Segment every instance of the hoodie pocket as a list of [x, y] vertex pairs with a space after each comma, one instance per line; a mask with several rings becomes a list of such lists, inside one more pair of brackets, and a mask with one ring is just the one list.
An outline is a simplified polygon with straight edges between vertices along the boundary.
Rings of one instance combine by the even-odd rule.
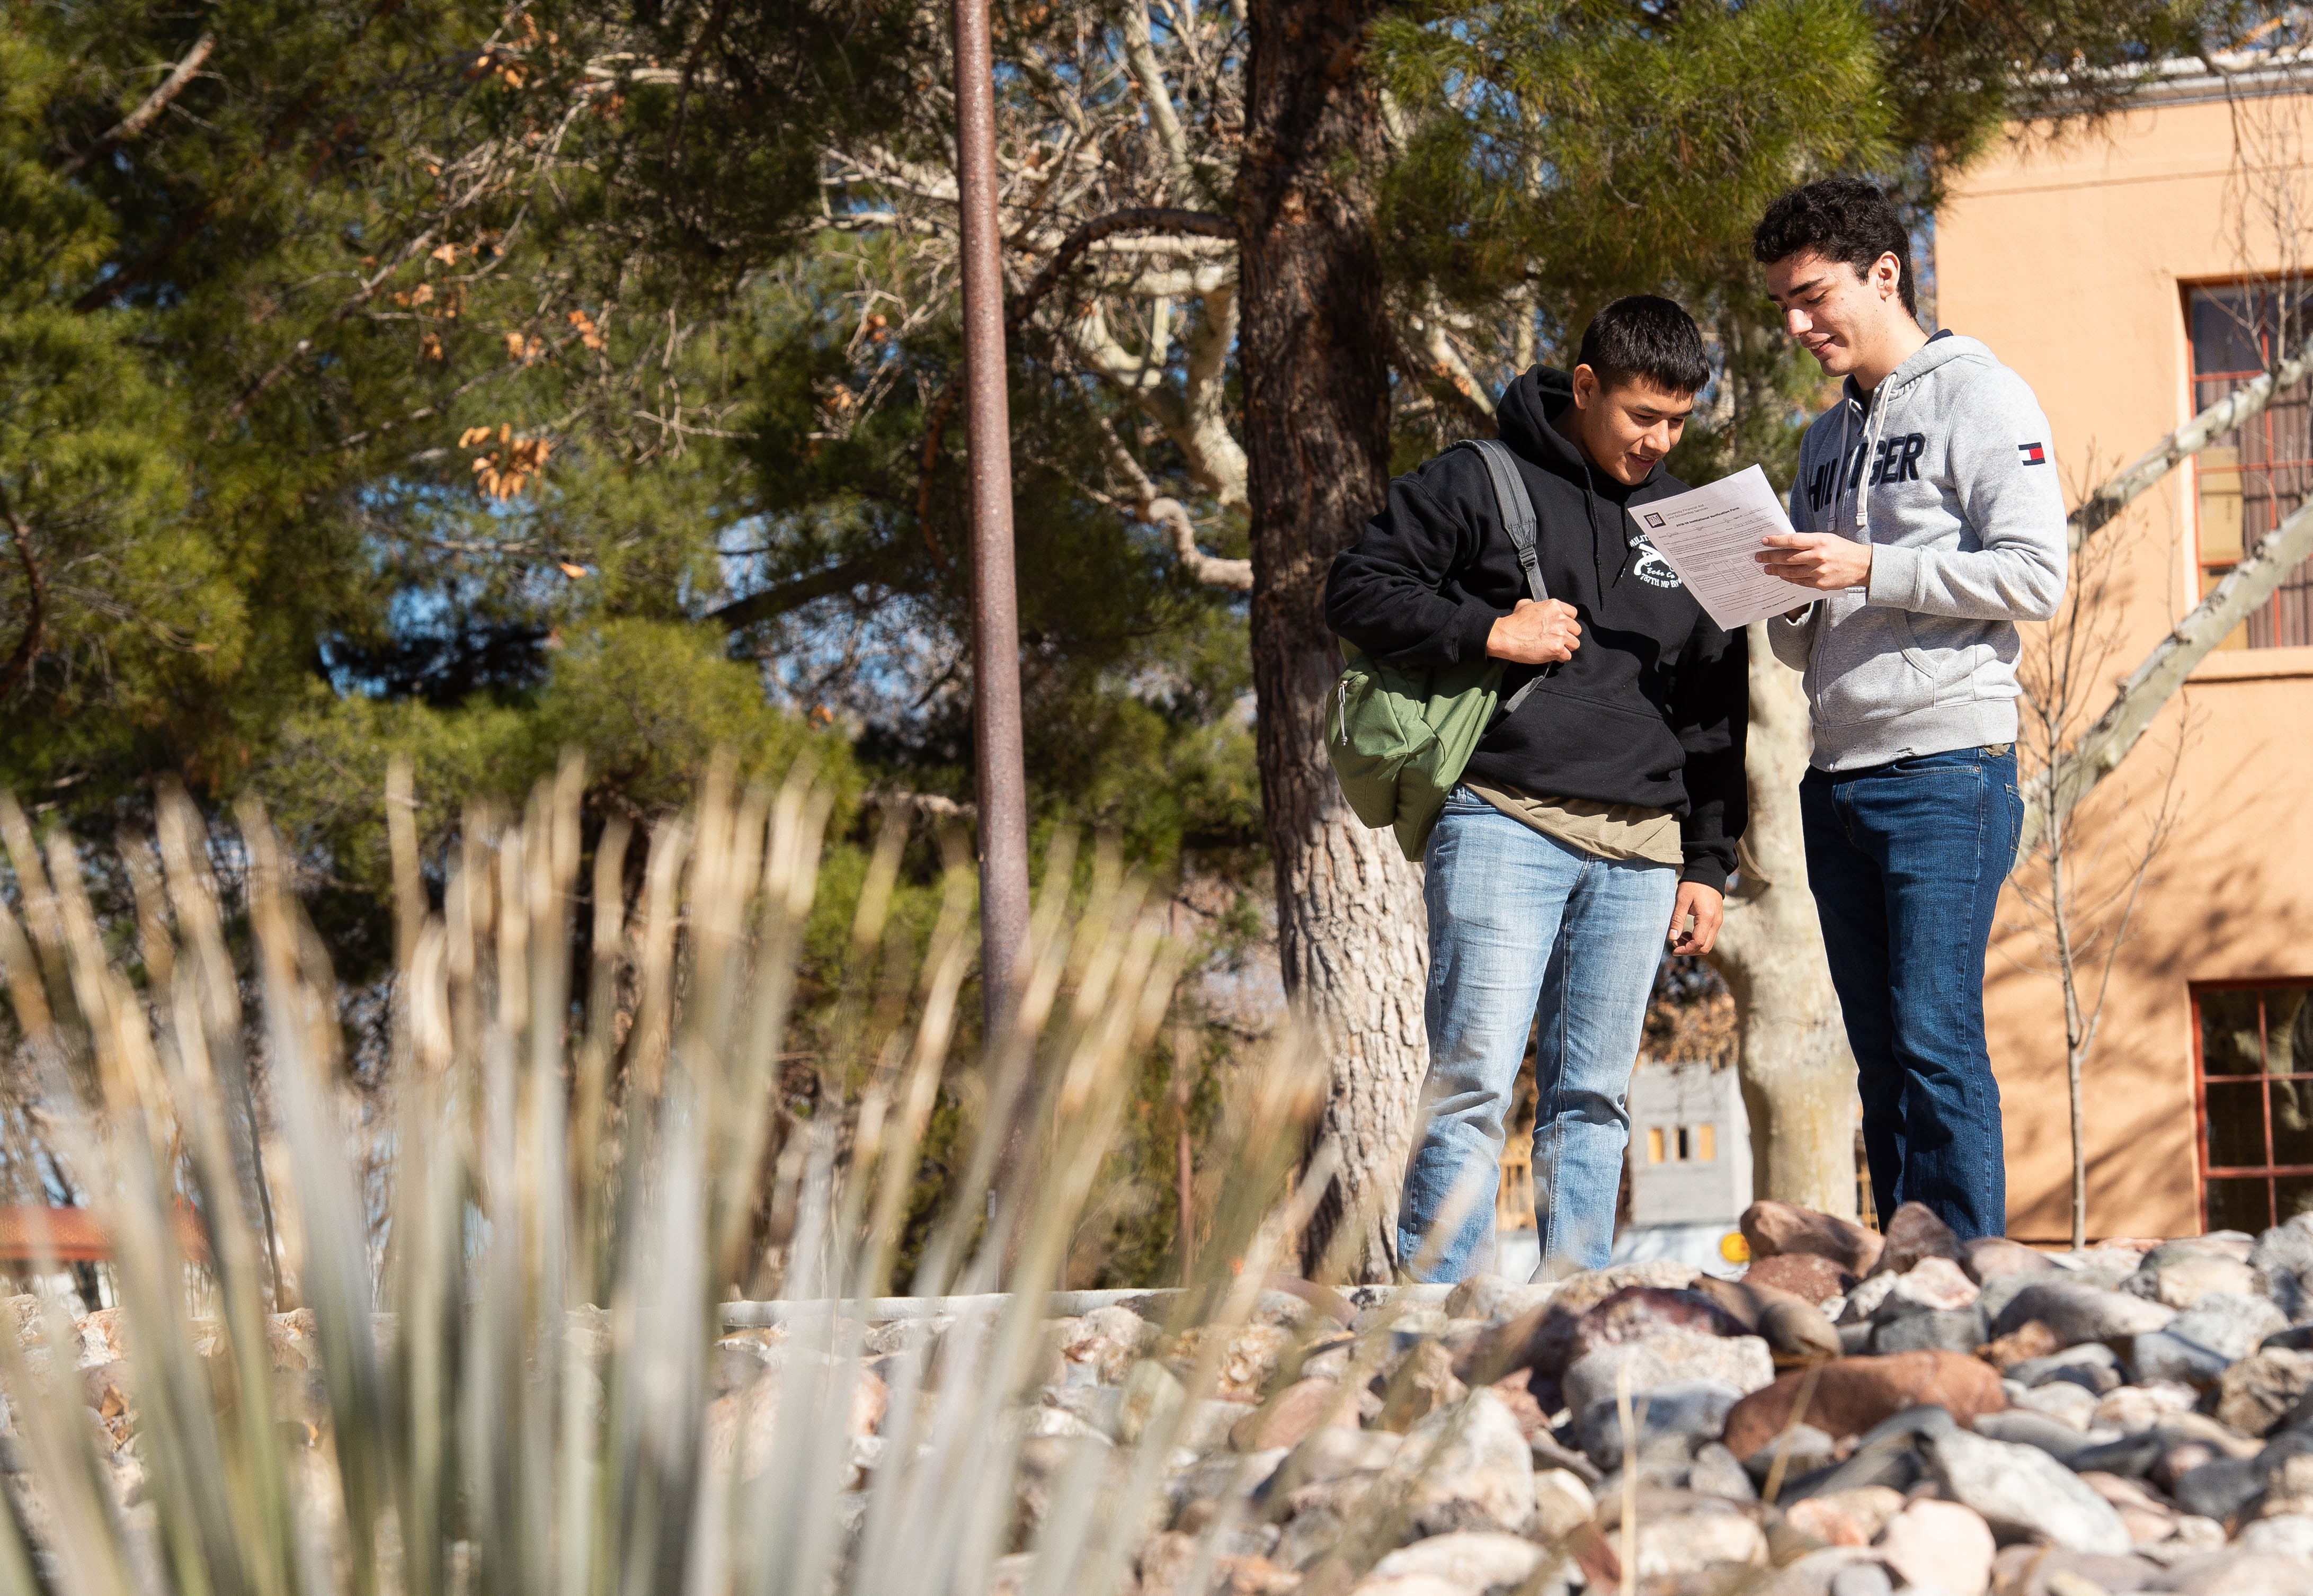
[[1983, 698], [2013, 697], [2012, 680], [1991, 636], [1995, 628], [1980, 620], [1895, 612], [1905, 635], [1904, 658], [1932, 684], [1932, 704], [1940, 706], [1968, 703]]
[[1913, 645], [1903, 611], [1883, 607], [1859, 606], [1834, 618], [1818, 642], [1810, 663], [1808, 691], [1825, 724], [1850, 724], [1879, 720], [1928, 708], [1934, 701], [1936, 682], [1928, 657]]

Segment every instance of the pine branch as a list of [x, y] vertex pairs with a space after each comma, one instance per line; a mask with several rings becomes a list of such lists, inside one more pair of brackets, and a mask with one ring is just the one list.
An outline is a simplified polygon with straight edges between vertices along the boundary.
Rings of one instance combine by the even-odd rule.
[[46, 591], [43, 578], [32, 551], [31, 530], [4, 495], [0, 495], [0, 519], [4, 519], [25, 575], [29, 592], [30, 615], [18, 645], [4, 664], [0, 664], [0, 699], [4, 699], [30, 669], [40, 650], [46, 616]]
[[71, 178], [94, 160], [138, 137], [189, 83], [215, 47], [215, 36], [205, 31], [147, 98], [126, 118], [58, 169], [59, 177]]
[[204, 228], [219, 209], [235, 198], [247, 181], [281, 149], [318, 105], [325, 91], [339, 80], [338, 69], [375, 22], [398, 9], [401, 0], [378, 0], [356, 31], [326, 68], [275, 121], [255, 154], [236, 171], [218, 194], [197, 204], [156, 249], [95, 285], [75, 302], [73, 309], [83, 315], [105, 308], [172, 258], [175, 252]]

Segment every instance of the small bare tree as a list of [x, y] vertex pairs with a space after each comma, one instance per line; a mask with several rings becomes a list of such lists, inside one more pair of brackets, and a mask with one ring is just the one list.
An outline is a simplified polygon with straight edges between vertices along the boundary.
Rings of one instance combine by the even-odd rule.
[[[2015, 893], [2037, 943], [2036, 970], [2057, 981], [2063, 999], [2071, 1158], [2071, 1245], [2085, 1245], [2087, 1205], [2083, 1076], [2098, 1034], [2115, 962], [2158, 854], [2175, 829], [2179, 811], [2179, 779], [2194, 720], [2189, 705], [2184, 706], [2155, 802], [2133, 842], [2124, 842], [2116, 822], [2142, 805], [2124, 807], [2118, 817], [2088, 816], [2061, 799], [2061, 784], [2045, 778], [2075, 757], [2121, 643], [2117, 582], [2132, 538], [2110, 534], [2084, 541], [2075, 553], [2065, 600], [2055, 618], [2027, 634], [2019, 659], [2018, 766], [2027, 808], [2025, 852], [2014, 869]], [[2109, 855], [2120, 845], [2131, 850], [2115, 862]]]

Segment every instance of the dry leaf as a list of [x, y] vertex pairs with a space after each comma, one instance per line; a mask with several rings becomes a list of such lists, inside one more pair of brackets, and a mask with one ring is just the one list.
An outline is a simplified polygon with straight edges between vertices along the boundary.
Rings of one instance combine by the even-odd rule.
[[558, 561], [558, 567], [567, 577], [576, 580], [585, 576], [589, 574], [585, 566], [567, 561]]

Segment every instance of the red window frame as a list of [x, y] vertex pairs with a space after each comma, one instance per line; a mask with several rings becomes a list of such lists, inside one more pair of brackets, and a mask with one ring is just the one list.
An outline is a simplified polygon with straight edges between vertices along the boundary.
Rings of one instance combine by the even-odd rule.
[[[2193, 507], [2194, 554], [2203, 596], [2280, 522], [2282, 500], [2313, 498], [2313, 444], [2303, 458], [2280, 459], [2274, 427], [2274, 409], [2292, 404], [2313, 404], [2313, 381], [2282, 397], [2249, 422], [2264, 445], [2264, 460], [2251, 466], [2238, 463], [2240, 428], [2225, 435], [2235, 440], [2236, 465], [2211, 467], [2204, 455], [2194, 458], [2195, 482], [2229, 472], [2246, 487], [2251, 477], [2295, 476], [2308, 491], [2288, 495], [2268, 486], [2266, 496], [2253, 500], [2242, 493], [2241, 557], [2212, 560], [2202, 554], [2202, 495], [2196, 492]], [[2243, 291], [2272, 296], [2292, 294], [2301, 297], [2293, 316], [2303, 320], [2290, 336], [2299, 343], [2313, 327], [2313, 277], [2282, 281], [2254, 277], [2210, 280], [2179, 285], [2185, 322], [2188, 384], [2194, 412], [2269, 369], [2280, 356], [2273, 347], [2273, 317], [2261, 306], [2253, 329], [2264, 365], [2244, 370], [2200, 371], [2194, 315], [2198, 296]], [[2265, 648], [2313, 643], [2313, 560], [2300, 566], [2221, 647]], [[2267, 507], [2271, 524], [2251, 528], [2248, 518], [2251, 504]]]
[[[2188, 988], [2192, 1019], [2195, 1167], [2199, 1179], [2198, 1205], [2205, 1231], [2218, 1229], [2210, 1212], [2209, 1188], [2212, 1180], [2264, 1179], [2266, 1189], [2267, 1225], [2280, 1222], [2276, 1181], [2285, 1178], [2313, 1178], [2313, 1162], [2282, 1164], [2274, 1163], [2271, 1083], [2284, 1081], [2313, 1081], [2313, 1068], [2299, 1068], [2276, 1075], [2262, 1067], [2270, 1061], [2269, 1008], [2260, 1000], [2258, 1013], [2259, 1074], [2209, 1075], [2204, 1048], [2203, 998], [2216, 994], [2301, 987], [2313, 993], [2313, 977], [2272, 977], [2192, 983]], [[2257, 1082], [2266, 1086], [2260, 1095], [2265, 1162], [2260, 1165], [2213, 1165], [2209, 1134], [2208, 1085], [2212, 1079], [2228, 1084]]]

